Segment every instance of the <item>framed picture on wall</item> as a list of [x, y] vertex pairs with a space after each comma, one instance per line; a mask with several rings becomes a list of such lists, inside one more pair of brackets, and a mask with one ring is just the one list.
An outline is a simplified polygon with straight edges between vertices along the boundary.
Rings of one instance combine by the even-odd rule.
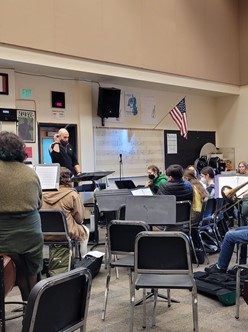
[[8, 76], [8, 74], [4, 73], [0, 73], [0, 94], [7, 95], [9, 94]]
[[25, 110], [17, 110], [18, 130], [18, 135], [26, 142], [34, 143], [36, 140], [36, 113], [35, 111]]

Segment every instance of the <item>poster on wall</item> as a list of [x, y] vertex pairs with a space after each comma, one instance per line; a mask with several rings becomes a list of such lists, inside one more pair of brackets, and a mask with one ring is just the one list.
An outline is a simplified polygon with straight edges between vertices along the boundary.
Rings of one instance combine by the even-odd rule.
[[25, 110], [17, 110], [18, 128], [18, 135], [26, 142], [34, 143], [35, 142], [36, 134], [36, 113], [35, 111]]
[[141, 122], [144, 124], [156, 124], [158, 123], [156, 107], [156, 101], [154, 96], [143, 96], [140, 98], [141, 102]]
[[125, 92], [125, 98], [124, 96], [125, 102], [124, 106], [125, 108], [125, 115], [128, 116], [137, 117], [139, 114], [138, 98], [137, 94], [128, 92]]

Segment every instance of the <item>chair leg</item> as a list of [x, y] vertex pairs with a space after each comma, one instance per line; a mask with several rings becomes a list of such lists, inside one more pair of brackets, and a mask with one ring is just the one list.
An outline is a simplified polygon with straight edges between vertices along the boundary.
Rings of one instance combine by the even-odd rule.
[[144, 287], [143, 292], [143, 328], [146, 328], [146, 290]]
[[130, 267], [128, 270], [129, 283], [130, 291], [130, 303], [132, 298], [132, 292], [133, 282], [132, 278], [133, 280], [132, 275], [132, 271]]
[[104, 321], [106, 316], [107, 302], [108, 300], [109, 288], [111, 276], [111, 268], [109, 268], [109, 269], [106, 280], [106, 284], [105, 293], [104, 302], [102, 316], [102, 320]]
[[134, 315], [135, 299], [135, 287], [133, 282], [132, 289], [131, 303], [130, 306], [130, 317], [129, 332], [133, 332], [133, 327]]
[[236, 274], [236, 303], [235, 307], [236, 311], [235, 316], [236, 319], [239, 319], [239, 314], [240, 298], [240, 273], [241, 271], [239, 267]]
[[105, 260], [104, 258], [105, 269], [107, 269], [108, 255], [108, 235], [106, 231], [105, 238]]
[[171, 302], [170, 289], [167, 289], [167, 293], [168, 303], [168, 307], [171, 307]]
[[194, 285], [192, 291], [192, 303], [193, 319], [193, 330], [196, 332], [200, 331], [199, 330], [198, 323], [198, 307], [197, 290], [196, 285]]
[[189, 236], [191, 247], [192, 248], [195, 259], [197, 266], [198, 268], [199, 264], [198, 257], [197, 257], [195, 249], [194, 243], [190, 234], [189, 235]]
[[[119, 272], [118, 267], [115, 267], [116, 279], [119, 279]], [[116, 254], [114, 258], [116, 262], [117, 259], [118, 261], [118, 257]]]
[[156, 324], [156, 309], [157, 301], [158, 293], [158, 289], [154, 289], [154, 304], [153, 309], [152, 322], [152, 326], [153, 328]]
[[5, 332], [5, 296], [4, 275], [4, 267], [3, 256], [0, 256], [0, 273], [1, 277], [0, 284], [0, 331]]
[[199, 235], [201, 243], [202, 248], [204, 253], [205, 260], [207, 261], [207, 264], [209, 264], [209, 260], [204, 246], [201, 234], [200, 230], [199, 233]]

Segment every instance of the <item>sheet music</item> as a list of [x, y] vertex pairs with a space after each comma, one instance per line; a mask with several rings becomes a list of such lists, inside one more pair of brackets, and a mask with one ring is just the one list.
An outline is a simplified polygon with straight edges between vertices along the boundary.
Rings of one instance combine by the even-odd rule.
[[[222, 197], [221, 190], [224, 186], [228, 186], [233, 189], [234, 189], [238, 186], [248, 181], [248, 177], [247, 175], [243, 175], [227, 176], [218, 175], [216, 176], [215, 185], [215, 197], [220, 198]], [[236, 195], [239, 196], [243, 194], [247, 189], [248, 191], [248, 184], [236, 192]]]
[[40, 179], [42, 190], [58, 190], [59, 188], [59, 165], [55, 164], [51, 165], [37, 165], [35, 166], [35, 170]]
[[137, 196], [153, 196], [153, 194], [150, 188], [142, 188], [138, 189], [132, 190], [131, 189], [132, 195]]

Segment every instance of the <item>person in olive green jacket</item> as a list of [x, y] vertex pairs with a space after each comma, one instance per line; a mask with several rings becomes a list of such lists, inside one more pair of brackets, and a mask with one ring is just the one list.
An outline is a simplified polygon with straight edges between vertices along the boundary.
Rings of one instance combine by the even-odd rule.
[[154, 165], [150, 165], [147, 169], [147, 172], [149, 180], [147, 181], [146, 186], [150, 188], [153, 193], [156, 194], [158, 190], [161, 185], [167, 182], [167, 178], [166, 175], [161, 173], [158, 167]]

